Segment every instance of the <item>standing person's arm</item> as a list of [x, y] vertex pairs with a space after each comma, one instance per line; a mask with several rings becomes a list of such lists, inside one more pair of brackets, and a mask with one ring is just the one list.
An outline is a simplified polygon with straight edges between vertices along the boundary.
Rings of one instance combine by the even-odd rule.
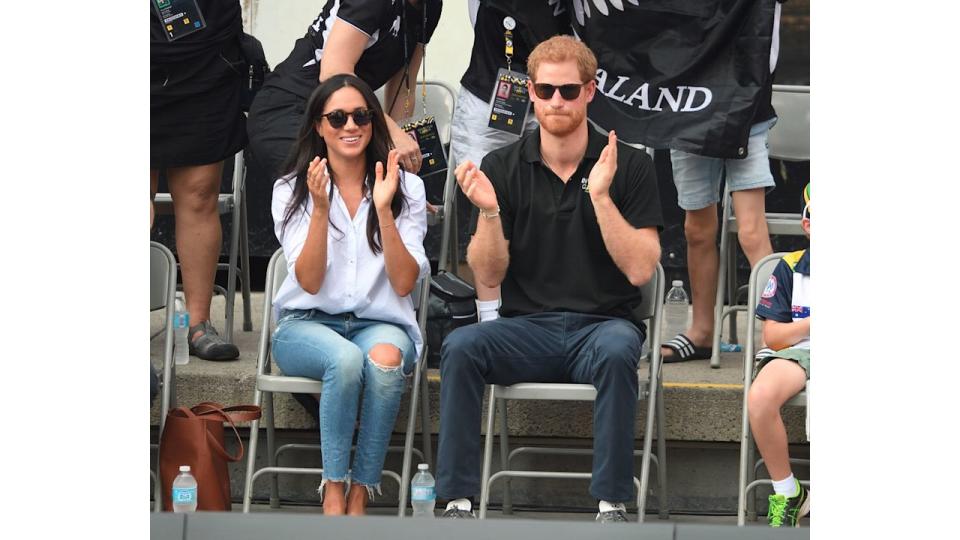
[[[400, 162], [406, 171], [417, 173], [420, 169], [422, 157], [418, 144], [411, 136], [400, 128], [400, 124], [415, 116], [417, 91], [416, 85], [417, 75], [423, 56], [424, 46], [418, 43], [412, 54], [407, 71], [400, 69], [385, 85], [384, 98], [387, 102], [384, 108], [391, 107], [387, 113], [386, 122], [394, 145], [400, 153]], [[406, 84], [403, 83], [406, 72]]]
[[600, 157], [590, 173], [589, 180], [589, 192], [597, 217], [605, 247], [616, 265], [634, 286], [641, 286], [647, 283], [654, 273], [661, 254], [658, 231], [655, 227], [634, 228], [624, 217], [612, 199], [609, 192], [612, 181], [617, 169], [617, 141], [615, 133], [611, 131], [608, 136], [608, 144], [601, 153]]
[[458, 166], [455, 171], [457, 181], [465, 195], [480, 211], [476, 228], [467, 249], [467, 261], [474, 274], [477, 281], [488, 287], [497, 287], [502, 282], [509, 264], [509, 243], [504, 232], [497, 195], [491, 182], [484, 173], [468, 160]]

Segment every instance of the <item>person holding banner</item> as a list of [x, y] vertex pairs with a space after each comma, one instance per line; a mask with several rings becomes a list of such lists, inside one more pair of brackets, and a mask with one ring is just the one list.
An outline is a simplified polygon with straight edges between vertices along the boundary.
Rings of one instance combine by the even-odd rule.
[[526, 84], [540, 127], [511, 144], [486, 154], [479, 169], [469, 159], [455, 169], [458, 183], [474, 208], [467, 259], [478, 281], [488, 287], [503, 286], [502, 318], [455, 329], [444, 341], [441, 352], [441, 419], [437, 471], [437, 497], [449, 500], [443, 517], [472, 518], [473, 497], [480, 493], [480, 445], [478, 441], [482, 397], [486, 384], [508, 385], [520, 382], [570, 382], [594, 384], [598, 393], [594, 410], [594, 460], [590, 494], [598, 500], [597, 522], [627, 522], [624, 502], [634, 499], [633, 446], [638, 383], [636, 371], [646, 332], [644, 322], [633, 320], [633, 309], [642, 301], [639, 287], [649, 281], [660, 258], [659, 229], [663, 226], [653, 161], [645, 152], [618, 144], [614, 131], [605, 137], [586, 123], [586, 110], [596, 91], [596, 57], [583, 43], [569, 36], [555, 36], [537, 45], [527, 59], [531, 80]]
[[[470, 161], [477, 164], [491, 151], [516, 141], [524, 133], [529, 133], [539, 125], [534, 114], [528, 114], [529, 100], [526, 89], [526, 67], [528, 54], [540, 42], [554, 35], [572, 33], [566, 13], [557, 0], [471, 0], [471, 22], [475, 31], [469, 66], [463, 76], [451, 127], [451, 161], [455, 163]], [[499, 288], [489, 288], [480, 283], [475, 283], [479, 321], [497, 319], [500, 293]]]
[[400, 162], [408, 172], [417, 172], [421, 165], [421, 154], [416, 142], [400, 128], [399, 123], [414, 112], [415, 98], [414, 85], [424, 49], [438, 24], [442, 8], [442, 0], [409, 0], [390, 2], [379, 0], [327, 0], [304, 36], [296, 41], [290, 54], [266, 79], [251, 107], [248, 129], [251, 159], [257, 171], [274, 178], [281, 173], [280, 166], [293, 148], [299, 122], [309, 95], [320, 83], [334, 74], [347, 73], [355, 74], [375, 89], [386, 84], [387, 120], [390, 137], [400, 156]]
[[[271, 341], [277, 364], [285, 375], [307, 377], [324, 381], [318, 411], [324, 476], [319, 488], [325, 515], [364, 515], [368, 499], [379, 492], [383, 463], [407, 378], [412, 372], [423, 344], [410, 295], [420, 277], [429, 274], [430, 268], [422, 243], [426, 232], [425, 190], [421, 178], [402, 169], [399, 150], [393, 148], [383, 110], [369, 86], [356, 76], [340, 73], [329, 78], [312, 93], [297, 136], [298, 145], [284, 166], [285, 175], [274, 184], [272, 208], [276, 234], [282, 245], [289, 272], [274, 301], [278, 322]], [[359, 410], [357, 446], [351, 465], [350, 452]]]

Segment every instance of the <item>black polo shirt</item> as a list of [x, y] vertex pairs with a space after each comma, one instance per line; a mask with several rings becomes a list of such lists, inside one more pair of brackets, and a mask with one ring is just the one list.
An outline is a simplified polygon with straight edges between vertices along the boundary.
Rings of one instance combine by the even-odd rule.
[[[544, 164], [540, 155], [540, 129], [533, 131], [514, 143], [490, 152], [483, 160], [480, 168], [490, 179], [497, 194], [504, 234], [509, 243], [509, 266], [501, 286], [502, 304], [500, 312], [504, 317], [551, 311], [564, 311], [605, 315], [632, 319], [632, 311], [641, 301], [640, 292], [616, 266], [605, 246], [589, 194], [584, 190], [589, 174], [608, 140], [590, 125], [586, 152], [574, 175], [565, 183]], [[618, 167], [610, 189], [611, 198], [627, 222], [635, 228], [656, 227], [662, 230], [662, 219], [655, 171], [652, 160], [645, 152], [623, 144], [618, 144]], [[478, 212], [474, 207], [470, 228], [471, 235], [476, 231]]]
[[[440, 19], [442, 0], [421, 1], [418, 7], [411, 6], [407, 0], [327, 0], [317, 17], [308, 28], [305, 35], [296, 41], [290, 54], [266, 79], [264, 86], [281, 88], [306, 99], [319, 84], [320, 63], [324, 54], [326, 40], [336, 19], [353, 26], [370, 37], [353, 71], [374, 89], [378, 89], [405, 66], [406, 55], [411, 55], [417, 43], [428, 43]], [[427, 27], [423, 26], [425, 8]]]

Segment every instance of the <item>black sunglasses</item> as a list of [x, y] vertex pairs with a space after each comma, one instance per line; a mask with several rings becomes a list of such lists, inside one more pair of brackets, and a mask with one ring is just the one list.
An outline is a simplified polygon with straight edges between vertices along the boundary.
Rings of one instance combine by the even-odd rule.
[[545, 100], [551, 100], [556, 90], [559, 90], [561, 97], [565, 100], [574, 100], [579, 96], [582, 88], [587, 83], [573, 84], [566, 84], [558, 86], [545, 83], [536, 83], [534, 86], [534, 91], [538, 98]]
[[365, 108], [361, 108], [349, 113], [339, 109], [330, 112], [321, 116], [320, 118], [326, 118], [332, 127], [336, 129], [340, 129], [346, 125], [348, 117], [352, 117], [354, 122], [358, 127], [367, 125], [371, 122], [374, 114], [373, 110]]

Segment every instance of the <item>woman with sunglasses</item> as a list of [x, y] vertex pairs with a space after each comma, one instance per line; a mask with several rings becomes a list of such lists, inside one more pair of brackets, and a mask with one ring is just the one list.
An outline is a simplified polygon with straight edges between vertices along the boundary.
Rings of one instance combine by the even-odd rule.
[[[392, 145], [382, 108], [368, 85], [356, 76], [343, 74], [330, 77], [312, 93], [298, 133], [295, 151], [284, 167], [286, 174], [274, 184], [272, 207], [275, 229], [286, 258], [288, 274], [273, 303], [279, 317], [272, 343], [277, 364], [284, 374], [323, 380], [324, 386], [318, 402], [324, 478], [319, 487], [325, 515], [364, 515], [368, 498], [378, 491], [386, 449], [396, 418], [406, 378], [413, 370], [422, 342], [410, 295], [420, 277], [430, 271], [422, 243], [426, 230], [425, 189], [420, 178], [401, 169], [398, 152]], [[350, 452], [359, 408], [357, 450], [351, 467]]]
[[338, 72], [355, 74], [375, 89], [385, 85], [386, 123], [391, 138], [400, 155], [400, 162], [407, 171], [415, 172], [420, 169], [422, 157], [418, 146], [399, 126], [415, 112], [416, 91], [414, 87], [425, 46], [437, 26], [442, 8], [442, 0], [407, 0], [390, 2], [382, 0], [325, 0], [319, 14], [306, 29], [306, 33], [294, 43], [293, 49], [266, 79], [251, 107], [248, 128], [253, 171], [273, 179], [284, 171], [277, 170], [286, 158], [294, 142], [300, 117], [310, 94], [321, 82]]

